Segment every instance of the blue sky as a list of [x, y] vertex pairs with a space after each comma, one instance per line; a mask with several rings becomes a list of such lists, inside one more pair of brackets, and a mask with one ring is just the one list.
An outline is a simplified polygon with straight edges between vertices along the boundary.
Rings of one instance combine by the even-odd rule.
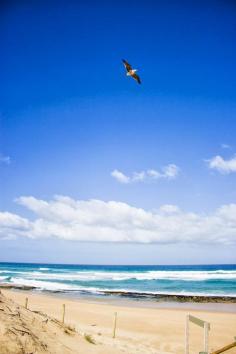
[[[0, 260], [88, 263], [230, 263], [235, 262], [236, 192], [236, 118], [236, 74], [235, 23], [236, 7], [233, 1], [155, 1], [125, 2], [91, 1], [25, 2], [9, 1], [2, 5], [0, 30], [2, 39], [0, 64], [2, 69], [0, 166], [2, 229]], [[92, 204], [76, 205], [68, 220], [64, 220], [64, 210], [71, 202], [63, 201], [53, 204], [54, 195], [63, 195], [77, 201], [97, 200], [106, 203], [113, 200], [116, 205], [104, 204], [98, 211]], [[137, 69], [142, 81], [142, 86], [126, 76], [121, 58], [126, 59]], [[140, 208], [145, 218], [152, 214], [151, 227], [145, 222], [138, 229]], [[176, 174], [170, 178], [162, 172], [170, 165], [176, 166]], [[117, 170], [130, 181], [125, 184], [110, 174]], [[163, 209], [163, 205], [178, 206], [177, 216]], [[106, 232], [100, 241], [97, 236], [101, 225]], [[80, 215], [89, 212], [89, 221], [81, 221]], [[51, 207], [63, 210], [61, 214], [52, 215]], [[114, 220], [111, 226], [101, 213], [103, 207], [108, 219]], [[154, 170], [158, 177], [150, 178], [149, 170]], [[189, 213], [194, 213], [196, 221], [189, 221]], [[117, 226], [129, 219], [127, 228]], [[159, 213], [163, 216], [162, 227], [158, 223]], [[60, 234], [61, 230], [69, 224], [70, 228]], [[39, 200], [49, 203], [42, 208]], [[139, 180], [131, 180], [139, 172]], [[126, 204], [125, 212], [119, 202]], [[172, 230], [164, 231], [173, 223]], [[35, 198], [21, 200], [22, 196]], [[72, 225], [77, 225], [78, 229], [72, 230]], [[87, 230], [88, 224], [94, 228]], [[206, 225], [209, 218], [211, 226]], [[217, 228], [220, 234], [215, 236]]]

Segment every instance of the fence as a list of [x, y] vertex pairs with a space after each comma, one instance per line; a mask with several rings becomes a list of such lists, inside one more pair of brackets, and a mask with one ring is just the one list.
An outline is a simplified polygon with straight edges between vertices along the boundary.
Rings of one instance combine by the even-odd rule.
[[198, 354], [208, 354], [208, 339], [209, 335], [210, 325], [209, 323], [200, 319], [189, 314], [188, 314], [186, 318], [185, 338], [185, 354], [189, 354], [189, 322], [191, 322], [203, 328], [204, 330], [204, 336], [203, 341], [204, 347], [204, 351], [203, 351]]

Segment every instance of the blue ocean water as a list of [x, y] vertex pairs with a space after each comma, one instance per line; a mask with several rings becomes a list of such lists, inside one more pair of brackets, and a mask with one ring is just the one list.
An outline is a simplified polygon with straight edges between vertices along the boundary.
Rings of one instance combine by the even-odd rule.
[[0, 282], [33, 286], [40, 290], [70, 292], [77, 294], [83, 293], [98, 294], [103, 294], [104, 291], [115, 291], [154, 294], [179, 294], [221, 295], [236, 296], [236, 265], [205, 265], [163, 266], [159, 265], [155, 266], [129, 266], [73, 265], [43, 264], [0, 263]]

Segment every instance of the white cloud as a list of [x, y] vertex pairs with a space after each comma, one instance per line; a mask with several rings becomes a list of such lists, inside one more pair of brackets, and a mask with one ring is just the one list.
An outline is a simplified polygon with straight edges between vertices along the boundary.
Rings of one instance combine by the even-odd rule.
[[218, 155], [209, 160], [207, 160], [208, 166], [210, 169], [214, 169], [218, 171], [223, 174], [228, 174], [234, 172], [236, 172], [236, 156], [228, 160], [225, 159]]
[[167, 166], [163, 168], [164, 174], [162, 176], [166, 178], [173, 179], [177, 176], [179, 172], [179, 168], [174, 164], [171, 164], [167, 165]]
[[20, 235], [25, 235], [24, 232], [26, 232], [26, 233], [31, 229], [31, 225], [30, 221], [15, 214], [7, 212], [0, 212], [0, 239], [11, 238], [13, 238]]
[[133, 207], [125, 203], [114, 201], [105, 202], [101, 200], [75, 200], [71, 198], [63, 196], [55, 196], [54, 199], [47, 201], [37, 199], [33, 197], [21, 197], [17, 199], [17, 202], [34, 213], [35, 217], [31, 220], [23, 218], [18, 215], [5, 212], [0, 213], [0, 237], [15, 237], [44, 238], [51, 237], [68, 240], [99, 242], [124, 242], [147, 243], [216, 243], [231, 244], [236, 243], [236, 204], [223, 205], [214, 212], [207, 215], [189, 212], [184, 212], [174, 205], [163, 205], [159, 209], [150, 211], [139, 208]]
[[180, 170], [179, 167], [174, 164], [170, 164], [168, 165], [163, 167], [160, 173], [158, 170], [151, 169], [144, 171], [137, 172], [133, 172], [131, 176], [127, 176], [122, 172], [118, 170], [117, 169], [111, 172], [111, 176], [115, 178], [118, 182], [125, 184], [127, 184], [137, 182], [154, 181], [162, 178], [167, 179], [175, 179], [178, 175]]
[[8, 166], [11, 162], [11, 158], [9, 156], [5, 156], [1, 154], [0, 155], [0, 163], [7, 164]]
[[130, 182], [130, 178], [125, 175], [121, 172], [117, 170], [113, 170], [115, 171], [112, 171], [111, 176], [115, 178], [115, 179], [121, 183], [122, 183], [126, 184]]
[[175, 205], [166, 204], [162, 206], [158, 209], [162, 212], [167, 213], [176, 213], [180, 212], [180, 211], [179, 207]]

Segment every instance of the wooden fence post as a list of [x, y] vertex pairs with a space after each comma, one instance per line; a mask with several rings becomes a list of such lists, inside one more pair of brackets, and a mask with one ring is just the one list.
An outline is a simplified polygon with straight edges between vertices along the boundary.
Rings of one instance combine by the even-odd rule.
[[185, 354], [189, 354], [189, 313], [186, 317], [185, 330]]
[[63, 304], [62, 307], [62, 324], [64, 324], [65, 316], [65, 304]]
[[208, 335], [209, 327], [208, 323], [204, 322], [204, 350], [207, 354], [208, 352]]
[[116, 331], [117, 317], [117, 312], [115, 312], [114, 315], [114, 320], [113, 333], [113, 337], [114, 339], [116, 335]]
[[25, 300], [25, 308], [28, 309], [28, 297], [26, 297]]

